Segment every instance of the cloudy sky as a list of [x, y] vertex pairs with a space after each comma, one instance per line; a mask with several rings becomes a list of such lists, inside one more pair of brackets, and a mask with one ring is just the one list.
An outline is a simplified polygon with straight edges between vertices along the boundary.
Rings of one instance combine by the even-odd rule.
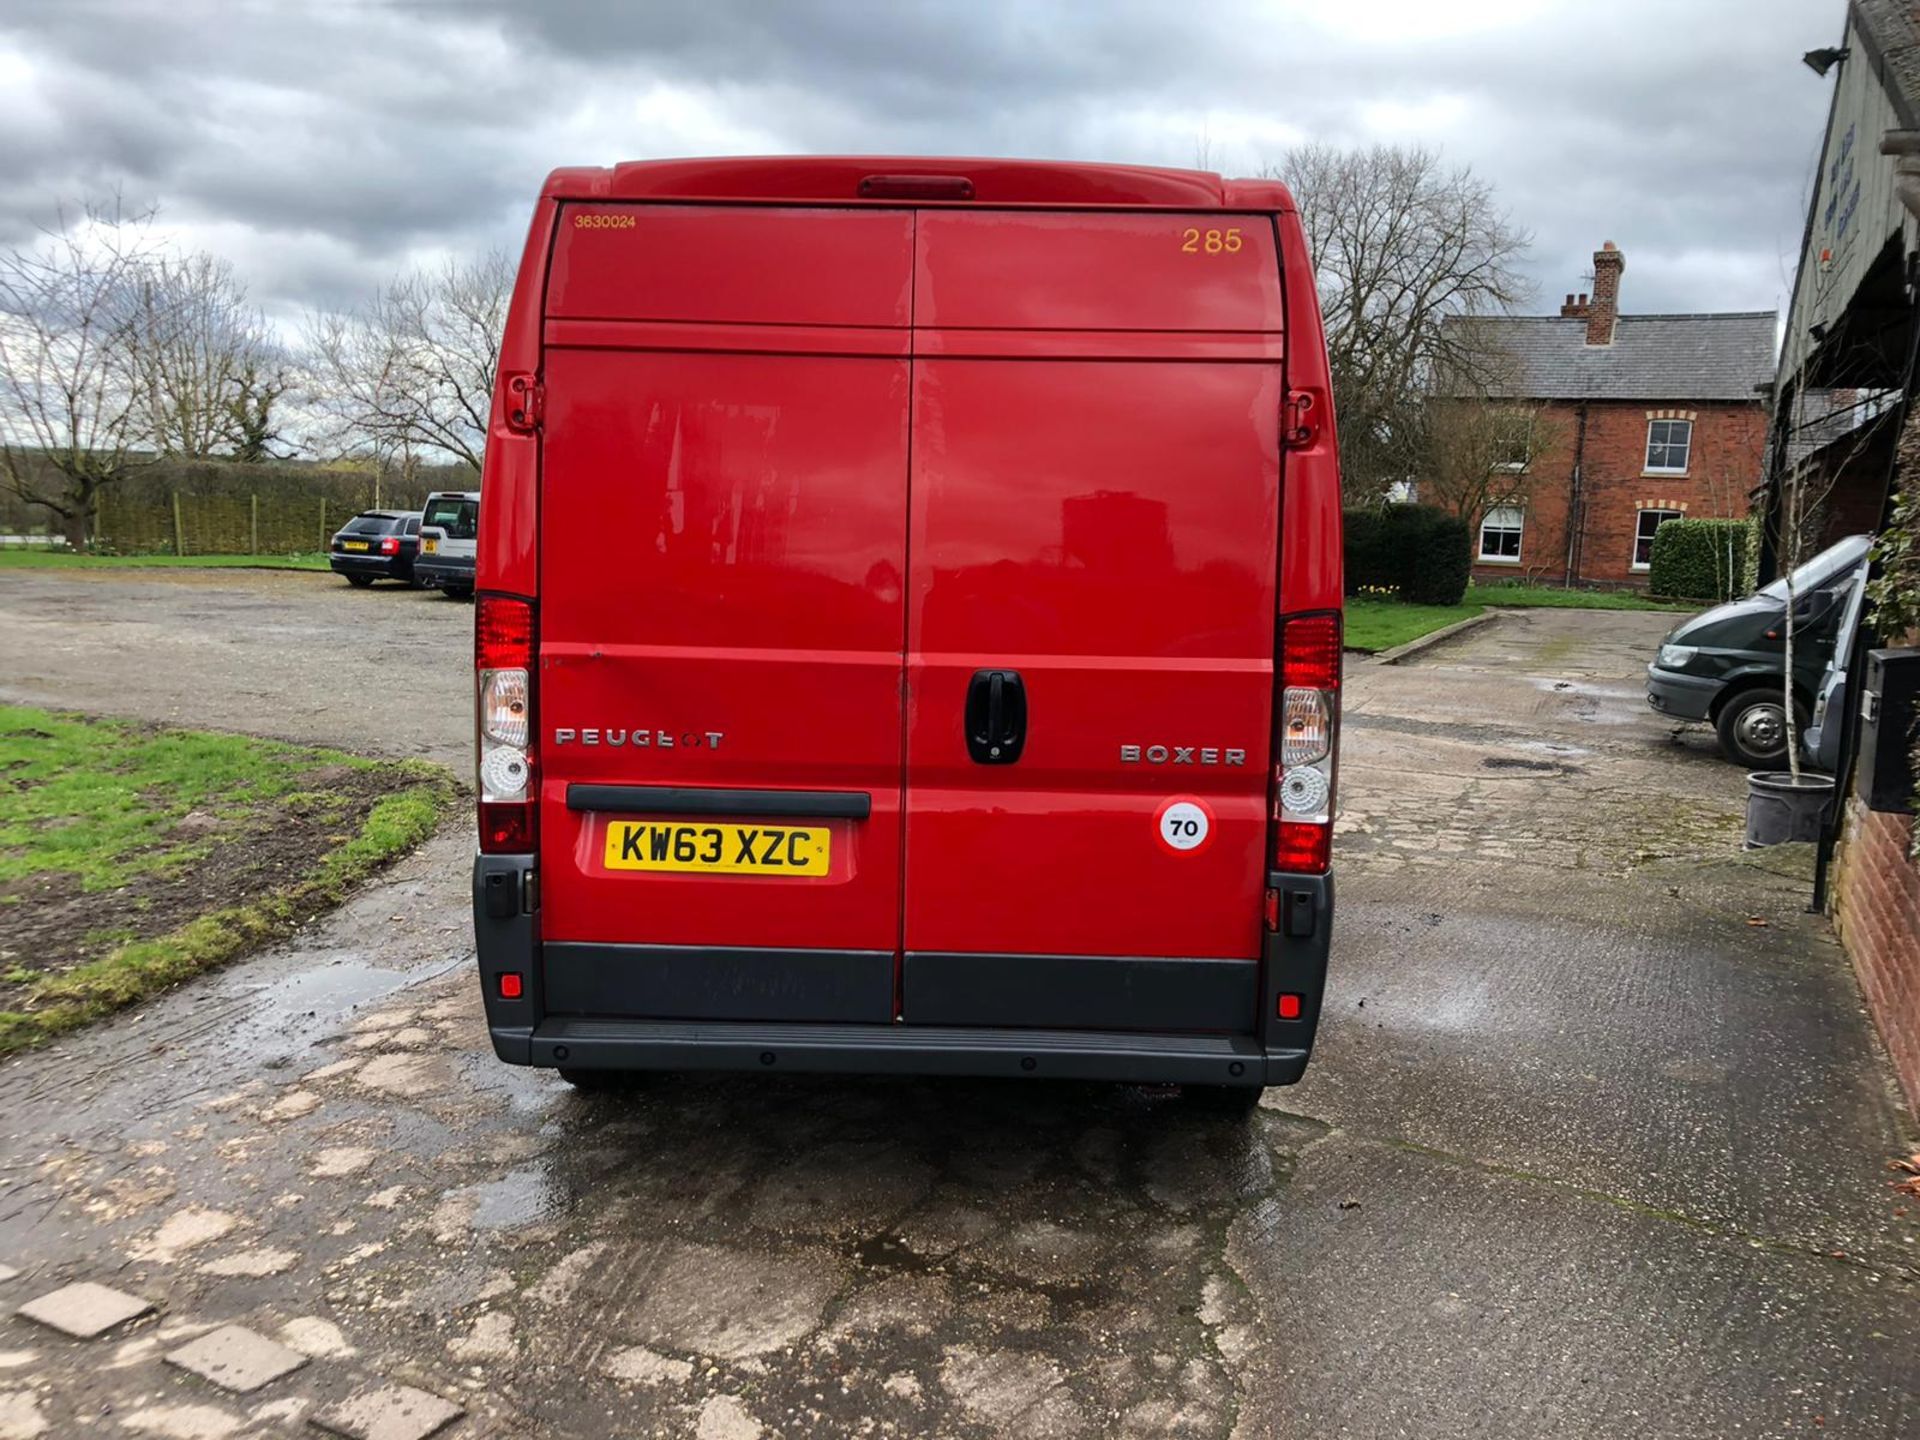
[[1842, 0], [1050, 0], [565, 0], [273, 3], [263, 0], [0, 0], [0, 244], [28, 241], [57, 204], [118, 189], [131, 201], [156, 204], [181, 240], [231, 257], [269, 312], [289, 322], [308, 306], [348, 304], [405, 265], [497, 244], [517, 248], [539, 180], [552, 166], [699, 153], [825, 152], [994, 154], [1193, 165], [1246, 174], [1300, 141], [1427, 143], [1492, 180], [1517, 221], [1532, 231], [1538, 310], [1583, 284], [1592, 249], [1611, 238], [1628, 254], [1625, 310], [1784, 309], [1830, 89], [1798, 57], [1840, 36]]

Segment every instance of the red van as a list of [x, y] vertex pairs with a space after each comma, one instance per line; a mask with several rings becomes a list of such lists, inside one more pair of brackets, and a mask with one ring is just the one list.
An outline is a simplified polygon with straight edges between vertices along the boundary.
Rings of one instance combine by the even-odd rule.
[[473, 876], [478, 958], [495, 1053], [588, 1084], [615, 1071], [712, 1069], [872, 1072], [1178, 1082], [1233, 1102], [1301, 1077], [1317, 1024], [1328, 950], [1342, 604], [1339, 478], [1321, 322], [1303, 228], [1282, 185], [1152, 168], [920, 157], [680, 160], [554, 171], [538, 201], [511, 303], [487, 443], [476, 579], [480, 851]]

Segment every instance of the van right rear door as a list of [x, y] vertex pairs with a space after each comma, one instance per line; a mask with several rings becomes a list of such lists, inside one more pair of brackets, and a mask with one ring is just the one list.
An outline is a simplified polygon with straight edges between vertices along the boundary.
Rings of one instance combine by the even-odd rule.
[[[902, 1005], [907, 1022], [1087, 1025], [1251, 1029], [1266, 864], [1269, 742], [1276, 603], [1283, 312], [1274, 228], [1264, 215], [954, 211], [921, 211], [917, 230], [910, 563], [907, 861]], [[1176, 977], [1164, 994], [1245, 997], [1171, 1012], [1133, 984], [1148, 974]], [[1125, 957], [1194, 963], [1191, 969], [1046, 963], [1041, 957]], [[995, 752], [993, 726], [1018, 729], [1016, 754]]]

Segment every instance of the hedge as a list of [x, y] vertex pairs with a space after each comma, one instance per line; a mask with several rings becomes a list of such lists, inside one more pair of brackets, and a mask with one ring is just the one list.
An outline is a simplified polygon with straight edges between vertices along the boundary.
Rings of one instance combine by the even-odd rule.
[[1753, 527], [1745, 520], [1676, 519], [1665, 522], [1654, 533], [1648, 587], [1657, 596], [1718, 603], [1746, 592], [1746, 580], [1752, 564]]
[[1470, 579], [1472, 531], [1466, 522], [1446, 511], [1432, 506], [1393, 504], [1380, 509], [1350, 509], [1343, 515], [1345, 584], [1349, 594], [1366, 589], [1391, 589], [1409, 603], [1444, 605], [1460, 604]]

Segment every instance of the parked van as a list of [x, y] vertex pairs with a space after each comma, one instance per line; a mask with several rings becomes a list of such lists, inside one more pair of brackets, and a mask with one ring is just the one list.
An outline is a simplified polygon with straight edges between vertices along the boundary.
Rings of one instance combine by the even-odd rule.
[[475, 583], [476, 550], [481, 497], [478, 491], [455, 492], [444, 491], [429, 494], [422, 514], [420, 547], [413, 566], [417, 584], [440, 589], [451, 597], [462, 598], [473, 595]]
[[1175, 1082], [1239, 1104], [1303, 1074], [1318, 1020], [1332, 918], [1331, 845], [1341, 659], [1340, 487], [1324, 343], [1305, 236], [1284, 187], [1187, 171], [993, 160], [819, 158], [686, 160], [555, 171], [538, 202], [511, 303], [488, 437], [478, 568], [479, 852], [473, 876], [478, 962], [495, 1053], [588, 1084], [619, 1070], [856, 1071]]
[[[1656, 712], [1678, 719], [1713, 723], [1724, 756], [1749, 770], [1786, 768], [1788, 762], [1785, 699], [1785, 625], [1789, 587], [1785, 576], [1743, 599], [1727, 602], [1686, 620], [1669, 632], [1648, 668], [1648, 703]], [[1796, 725], [1804, 734], [1852, 594], [1867, 568], [1871, 535], [1846, 536], [1801, 565], [1794, 571]]]

